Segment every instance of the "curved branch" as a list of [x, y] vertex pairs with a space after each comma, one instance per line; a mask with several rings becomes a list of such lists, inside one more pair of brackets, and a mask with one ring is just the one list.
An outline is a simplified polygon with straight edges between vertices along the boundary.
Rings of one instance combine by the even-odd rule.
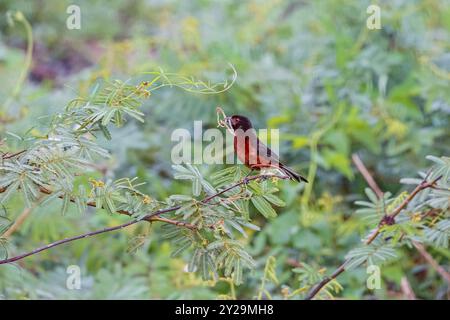
[[87, 233], [72, 237], [59, 240], [26, 253], [4, 260], [0, 260], [0, 265], [17, 261], [27, 257], [41, 252], [63, 244], [77, 240], [86, 238], [94, 236], [100, 234], [117, 230], [127, 227], [140, 221], [135, 220], [117, 226], [103, 229]]
[[430, 255], [422, 244], [417, 242], [413, 242], [413, 244], [418, 251], [421, 255], [442, 277], [446, 281], [450, 284], [450, 273], [448, 272]]
[[352, 155], [352, 159], [355, 165], [360, 172], [367, 183], [370, 187], [376, 194], [379, 198], [383, 198], [383, 193], [378, 185], [364, 164], [358, 155], [356, 153]]
[[380, 233], [385, 221], [387, 217], [390, 219], [394, 219], [409, 203], [417, 194], [426, 189], [433, 187], [436, 183], [438, 181], [443, 177], [441, 176], [437, 177], [437, 178], [430, 182], [426, 181], [427, 177], [425, 177], [423, 181], [418, 185], [416, 187], [402, 203], [389, 215], [384, 216], [377, 227], [372, 234], [366, 241], [366, 245], [372, 243]]
[[[400, 205], [393, 210], [390, 214], [386, 215], [381, 219], [379, 224], [374, 231], [365, 242], [367, 245], [372, 243], [378, 236], [381, 232], [381, 230], [387, 219], [393, 220], [410, 202], [417, 194], [426, 189], [434, 187], [437, 181], [439, 181], [442, 177], [441, 175], [430, 182], [427, 181], [429, 173], [423, 180]], [[310, 290], [305, 298], [306, 300], [310, 300], [314, 298], [320, 291], [326, 285], [345, 271], [346, 260], [334, 271], [332, 275], [323, 279]], [[370, 175], [368, 171], [360, 160], [358, 156], [352, 157], [355, 164], [371, 187], [377, 185], [373, 178], [371, 179], [366, 179]], [[382, 191], [378, 188], [379, 192], [374, 190], [377, 194], [382, 196]], [[363, 166], [365, 170], [360, 170]]]
[[[150, 222], [154, 221], [158, 221], [171, 224], [182, 227], [186, 227], [193, 230], [197, 228], [196, 226], [185, 222], [173, 220], [158, 216], [162, 214], [175, 211], [181, 208], [181, 205], [172, 207], [156, 211], [151, 213], [139, 220], [135, 220], [113, 227], [103, 229], [86, 233], [72, 237], [63, 239], [14, 257], [8, 259], [0, 260], [0, 265], [17, 261], [27, 257], [41, 252], [66, 243], [90, 237], [100, 234], [109, 232], [121, 229], [145, 220]], [[248, 183], [249, 181], [274, 177], [282, 179], [290, 179], [286, 176], [262, 175], [257, 175], [255, 176], [248, 177], [218, 192], [203, 199], [200, 203], [207, 203], [213, 199], [237, 187]], [[42, 187], [41, 192], [48, 194], [52, 192], [48, 190]], [[122, 214], [131, 215], [131, 213], [124, 211], [117, 211]], [[95, 203], [91, 202], [90, 201], [89, 206], [95, 206]]]
[[345, 267], [346, 261], [340, 265], [333, 273], [331, 276], [323, 278], [323, 279], [310, 290], [305, 298], [306, 300], [310, 300], [316, 296], [323, 287], [336, 278], [342, 273], [345, 271]]

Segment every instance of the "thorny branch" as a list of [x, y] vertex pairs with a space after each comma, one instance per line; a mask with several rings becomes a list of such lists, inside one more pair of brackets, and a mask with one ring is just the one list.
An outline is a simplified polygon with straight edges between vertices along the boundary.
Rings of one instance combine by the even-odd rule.
[[[377, 227], [365, 241], [367, 245], [371, 244], [378, 236], [381, 232], [382, 227], [387, 223], [395, 222], [395, 218], [412, 200], [417, 194], [426, 189], [434, 187], [436, 184], [443, 176], [440, 176], [429, 182], [428, 179], [430, 172], [425, 177], [420, 184], [416, 186], [416, 187], [390, 214], [386, 214], [380, 221]], [[310, 290], [305, 299], [310, 300], [314, 298], [320, 291], [323, 287], [336, 278], [346, 270], [345, 268], [347, 261], [345, 261], [329, 276], [324, 278]], [[374, 189], [378, 197], [382, 196], [382, 192], [358, 156], [355, 154], [352, 158], [358, 169], [371, 187], [376, 186]]]
[[0, 265], [2, 264], [11, 263], [20, 260], [29, 256], [34, 255], [43, 251], [50, 249], [59, 245], [77, 240], [86, 238], [94, 236], [100, 234], [117, 230], [124, 228], [136, 223], [139, 221], [134, 220], [117, 226], [103, 229], [91, 232], [68, 238], [63, 239], [38, 248], [26, 253], [10, 258], [4, 260], [0, 260]]
[[[185, 222], [172, 220], [164, 217], [160, 217], [161, 214], [175, 211], [181, 208], [181, 206], [174, 206], [164, 209], [158, 210], [149, 214], [138, 220], [134, 220], [117, 226], [89, 232], [76, 236], [60, 240], [33, 250], [29, 252], [10, 258], [4, 260], [0, 260], [0, 265], [17, 261], [27, 257], [41, 252], [66, 243], [94, 236], [100, 234], [109, 232], [119, 230], [142, 221], [144, 220], [149, 222], [158, 221], [172, 224], [183, 227], [186, 227], [192, 230], [196, 230], [196, 226]], [[253, 180], [270, 178], [289, 179], [287, 176], [277, 176], [268, 174], [266, 175], [258, 175], [247, 177], [236, 183], [220, 191], [201, 200], [200, 203], [206, 204], [215, 198], [235, 188], [248, 183]], [[122, 210], [117, 212], [131, 217], [131, 213]], [[47, 194], [51, 194], [51, 191], [41, 187], [41, 192]], [[97, 206], [94, 202], [90, 202], [86, 204], [93, 207]], [[0, 193], [6, 191], [1, 189]]]
[[383, 217], [378, 226], [366, 241], [366, 244], [370, 244], [374, 241], [381, 231], [382, 227], [386, 224], [386, 221], [394, 221], [395, 217], [404, 209], [417, 194], [424, 190], [435, 186], [436, 182], [442, 178], [442, 176], [437, 177], [437, 178], [430, 182], [427, 182], [428, 174], [419, 185], [417, 185], [415, 189], [403, 201], [392, 213]]

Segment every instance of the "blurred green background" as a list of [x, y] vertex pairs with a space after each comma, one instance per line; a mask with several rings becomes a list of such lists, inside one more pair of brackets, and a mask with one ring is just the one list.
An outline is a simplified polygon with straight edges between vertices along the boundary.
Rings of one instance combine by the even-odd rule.
[[[61, 111], [78, 94], [87, 95], [97, 79], [117, 79], [142, 78], [141, 72], [159, 68], [217, 82], [226, 76], [231, 62], [239, 74], [232, 89], [217, 95], [198, 95], [171, 88], [158, 89], [142, 106], [147, 121], [143, 124], [131, 121], [113, 133], [113, 142], [103, 144], [114, 156], [104, 165], [106, 176], [112, 178], [137, 176], [148, 183], [142, 189], [156, 199], [189, 192], [190, 184], [173, 180], [170, 157], [172, 131], [177, 128], [192, 128], [194, 120], [202, 120], [206, 128], [216, 126], [215, 108], [219, 105], [229, 114], [239, 113], [250, 117], [257, 128], [279, 128], [281, 133], [280, 153], [284, 162], [313, 179], [305, 188], [297, 183], [282, 183], [280, 196], [288, 205], [278, 210], [279, 217], [270, 221], [256, 220], [263, 230], [250, 235], [246, 245], [257, 262], [257, 270], [245, 273], [244, 284], [231, 288], [226, 281], [204, 282], [197, 275], [184, 272], [186, 261], [183, 257], [170, 259], [170, 244], [160, 239], [159, 226], [142, 225], [61, 246], [12, 265], [0, 266], [0, 298], [63, 299], [77, 298], [160, 299], [213, 299], [228, 296], [233, 288], [238, 299], [256, 297], [268, 256], [275, 256], [279, 284], [268, 283], [267, 287], [273, 298], [283, 299], [283, 290], [299, 288], [298, 274], [292, 271], [300, 263], [327, 267], [327, 274], [342, 262], [345, 254], [358, 243], [365, 231], [354, 212], [354, 200], [363, 199], [366, 183], [352, 164], [351, 154], [358, 153], [383, 190], [395, 193], [401, 189], [400, 178], [412, 176], [429, 165], [425, 155], [450, 155], [450, 2], [446, 0], [397, 1], [280, 1], [137, 0], [123, 1], [28, 1], [0, 0], [0, 100], [3, 105], [13, 92], [26, 60], [27, 37], [23, 24], [7, 25], [7, 10], [21, 10], [32, 26], [33, 56], [27, 79], [14, 99], [0, 113], [0, 137], [8, 132], [39, 134], [51, 115]], [[365, 284], [367, 275], [363, 268], [342, 275], [339, 281], [344, 289], [338, 296], [353, 299], [381, 298], [402, 299], [401, 279], [406, 276], [418, 298], [440, 299], [448, 297], [448, 287], [415, 250], [405, 248], [397, 259], [382, 269], [382, 289], [369, 292]], [[119, 223], [126, 218], [92, 211], [82, 217], [73, 210], [62, 217], [59, 205], [53, 203], [36, 209], [9, 241], [10, 253], [20, 253], [61, 238]], [[82, 290], [66, 290], [66, 267], [79, 264], [83, 275]], [[381, 30], [369, 30], [366, 26], [367, 8], [371, 3], [381, 6]], [[81, 7], [81, 30], [66, 29], [67, 8], [71, 3]], [[24, 204], [19, 197], [4, 209], [12, 220], [22, 212]], [[443, 265], [448, 265], [450, 254], [446, 249], [433, 248], [430, 253]], [[142, 240], [144, 244], [135, 253], [132, 246]], [[204, 166], [204, 174], [217, 170]]]

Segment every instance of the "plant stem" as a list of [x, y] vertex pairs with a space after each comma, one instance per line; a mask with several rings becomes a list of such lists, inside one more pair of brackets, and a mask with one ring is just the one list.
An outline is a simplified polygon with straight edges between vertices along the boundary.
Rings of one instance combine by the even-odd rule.
[[310, 290], [305, 298], [306, 300], [310, 300], [316, 296], [323, 287], [336, 278], [342, 273], [345, 271], [345, 266], [346, 262], [344, 262], [334, 271], [332, 275], [323, 279]]
[[446, 282], [450, 284], [450, 273], [446, 271], [443, 267], [439, 265], [437, 261], [428, 253], [423, 245], [417, 242], [413, 242], [413, 244], [418, 251], [425, 260], [439, 273]]
[[[378, 226], [372, 234], [366, 241], [367, 245], [373, 242], [378, 236], [381, 232], [381, 228], [383, 227], [383, 222], [386, 217], [387, 216], [390, 218], [395, 218], [409, 203], [417, 194], [426, 189], [434, 186], [438, 180], [442, 179], [442, 176], [436, 177], [433, 181], [429, 182], [427, 180], [429, 173], [423, 180], [400, 205], [395, 208], [391, 213], [383, 217]], [[312, 288], [305, 298], [306, 300], [310, 300], [314, 298], [324, 286], [337, 277], [345, 271], [346, 260], [336, 269], [330, 277], [326, 277], [320, 282]], [[367, 182], [367, 176], [370, 175], [361, 160], [356, 167], [359, 169], [364, 167], [365, 170], [361, 171]], [[376, 185], [375, 180], [371, 179], [374, 184]], [[381, 196], [383, 194], [380, 188]], [[364, 260], [361, 264], [365, 262]]]
[[60, 245], [77, 240], [86, 238], [94, 236], [100, 234], [117, 230], [122, 229], [136, 223], [140, 221], [134, 220], [117, 226], [103, 229], [95, 231], [64, 239], [56, 241], [52, 243], [33, 250], [29, 252], [4, 260], [0, 260], [0, 265], [17, 261], [27, 257], [33, 255]]
[[357, 154], [352, 154], [352, 159], [355, 165], [366, 181], [370, 187], [376, 194], [379, 198], [383, 198], [383, 193], [376, 182], [371, 175], [360, 158]]
[[[135, 220], [113, 227], [90, 232], [57, 241], [42, 247], [38, 248], [26, 253], [4, 260], [0, 260], [0, 265], [3, 264], [17, 261], [27, 257], [41, 252], [66, 243], [94, 236], [100, 234], [121, 229], [145, 220], [150, 222], [154, 221], [158, 221], [184, 227], [191, 229], [195, 229], [198, 228], [194, 225], [184, 222], [172, 220], [167, 218], [159, 217], [160, 214], [171, 212], [178, 210], [182, 206], [174, 206], [151, 213], [139, 220]], [[258, 175], [256, 176], [248, 177], [218, 192], [203, 199], [200, 203], [207, 203], [213, 199], [232, 189], [247, 183], [253, 180], [261, 179], [271, 177], [275, 177], [272, 175]], [[40, 191], [46, 194], [50, 194], [52, 192], [42, 187]], [[124, 211], [117, 211], [122, 214], [131, 215], [131, 213]], [[276, 176], [281, 179], [290, 179], [286, 176]], [[86, 205], [95, 206], [95, 203], [91, 202]]]

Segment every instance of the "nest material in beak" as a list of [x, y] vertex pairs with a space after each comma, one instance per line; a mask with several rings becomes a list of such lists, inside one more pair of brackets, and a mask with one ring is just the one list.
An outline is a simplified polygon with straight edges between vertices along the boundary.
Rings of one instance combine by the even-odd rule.
[[[217, 115], [218, 127], [224, 127], [234, 136], [235, 134], [232, 125], [231, 121], [231, 117], [227, 117], [221, 107], [217, 107], [216, 110]], [[223, 117], [223, 119], [220, 119], [220, 115], [224, 116]]]
[[235, 135], [234, 129], [233, 129], [231, 121], [231, 117], [227, 117], [223, 120], [225, 120], [225, 124], [228, 131], [233, 135]]

